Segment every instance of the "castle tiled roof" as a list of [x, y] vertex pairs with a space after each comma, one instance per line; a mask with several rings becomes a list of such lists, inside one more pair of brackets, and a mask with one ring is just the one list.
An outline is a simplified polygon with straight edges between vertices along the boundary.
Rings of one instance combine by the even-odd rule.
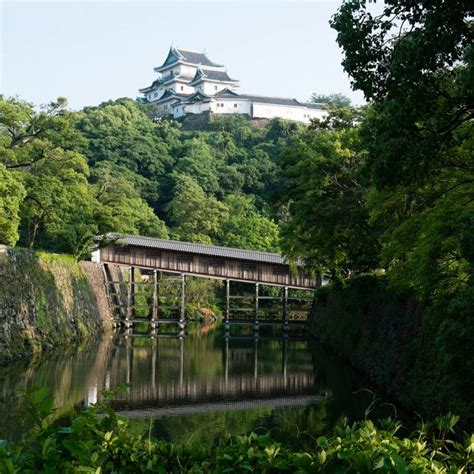
[[245, 94], [240, 96], [240, 97], [249, 99], [253, 102], [259, 103], [272, 104], [290, 106], [296, 106], [300, 107], [305, 104], [300, 103], [297, 99], [291, 98], [271, 97]]
[[210, 70], [198, 68], [194, 77], [190, 83], [191, 84], [195, 83], [202, 79], [207, 79], [213, 81], [234, 82], [238, 82], [238, 81], [229, 77], [226, 71], [220, 71]]
[[327, 104], [319, 103], [304, 103], [305, 106], [312, 109], [319, 109], [323, 110]]
[[236, 92], [226, 88], [216, 93], [213, 97], [220, 98], [238, 98], [242, 96], [240, 94]]
[[190, 63], [195, 64], [200, 64], [204, 66], [222, 67], [222, 65], [217, 64], [212, 61], [207, 57], [206, 53], [202, 53], [184, 50], [179, 48], [178, 50], [181, 55], [183, 60]]
[[176, 75], [172, 73], [160, 78], [155, 80], [149, 87], [143, 88], [139, 90], [140, 92], [145, 93], [149, 92], [161, 85], [165, 84], [172, 81], [179, 81], [188, 83], [192, 80], [194, 76]]
[[163, 64], [160, 66], [155, 68], [155, 71], [159, 72], [161, 70], [165, 69], [179, 61], [185, 62], [198, 65], [216, 67], [223, 67], [223, 66], [213, 62], [207, 57], [206, 53], [195, 52], [177, 48], [171, 47], [167, 57]]
[[200, 91], [198, 91], [183, 99], [183, 102], [206, 102], [211, 101], [212, 97]]
[[292, 98], [288, 98], [274, 97], [255, 95], [245, 94], [240, 94], [229, 89], [224, 89], [215, 94], [213, 97], [219, 99], [245, 99], [257, 103], [272, 104], [290, 106], [305, 107], [313, 109], [323, 109], [324, 104], [308, 103], [301, 102], [296, 99]]
[[167, 89], [164, 93], [156, 102], [160, 102], [171, 99], [175, 98], [179, 100], [185, 99], [189, 97], [191, 94], [181, 94], [168, 90]]

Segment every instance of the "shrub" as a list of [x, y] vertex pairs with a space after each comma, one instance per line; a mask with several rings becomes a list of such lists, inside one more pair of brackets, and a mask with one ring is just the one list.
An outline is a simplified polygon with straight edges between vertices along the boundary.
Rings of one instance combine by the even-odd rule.
[[397, 435], [401, 425], [389, 419], [381, 421], [377, 424], [367, 420], [348, 426], [338, 426], [331, 436], [317, 438], [312, 451], [291, 451], [267, 436], [250, 435], [224, 438], [216, 445], [175, 445], [153, 438], [149, 435], [136, 435], [130, 432], [126, 420], [118, 416], [107, 406], [99, 405], [83, 409], [65, 424], [51, 422], [53, 404], [45, 389], [33, 389], [25, 396], [26, 414], [34, 423], [34, 428], [15, 444], [0, 442], [0, 470], [5, 473], [70, 472], [108, 473], [147, 472], [190, 472], [194, 473], [253, 472], [265, 473], [282, 472], [368, 472], [376, 470], [383, 472], [468, 472], [474, 467], [474, 435], [464, 437], [463, 443], [449, 439], [448, 434], [452, 433], [459, 418], [452, 416], [439, 419], [408, 437], [402, 438]]

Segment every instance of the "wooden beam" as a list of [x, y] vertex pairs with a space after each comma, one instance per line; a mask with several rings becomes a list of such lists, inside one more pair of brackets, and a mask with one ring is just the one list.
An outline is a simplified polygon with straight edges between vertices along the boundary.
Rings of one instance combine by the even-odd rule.
[[180, 306], [180, 321], [179, 325], [180, 327], [180, 331], [184, 336], [185, 324], [186, 326], [185, 315], [185, 275], [181, 273], [181, 285]]
[[255, 297], [254, 316], [254, 331], [258, 333], [259, 325], [258, 315], [259, 311], [259, 285], [257, 282], [255, 285]]
[[153, 274], [153, 292], [152, 313], [151, 317], [152, 325], [153, 330], [158, 327], [159, 309], [159, 288], [158, 271], [154, 269]]
[[288, 287], [284, 287], [283, 304], [283, 329], [286, 333], [288, 330]]
[[135, 269], [132, 265], [129, 268], [129, 275], [127, 305], [126, 324], [127, 328], [131, 327], [131, 323], [128, 321], [133, 318], [134, 314], [135, 287], [134, 282], [135, 284]]
[[226, 305], [225, 316], [224, 327], [225, 331], [228, 331], [229, 329], [230, 306], [230, 297], [231, 299], [230, 292], [230, 281], [228, 278], [226, 281]]

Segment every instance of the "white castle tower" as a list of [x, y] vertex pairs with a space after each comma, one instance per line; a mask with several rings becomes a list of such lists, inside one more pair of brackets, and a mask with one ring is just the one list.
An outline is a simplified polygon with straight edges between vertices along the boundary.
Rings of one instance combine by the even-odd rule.
[[327, 113], [322, 104], [304, 103], [292, 98], [272, 97], [237, 93], [236, 90], [239, 86], [239, 81], [231, 78], [227, 74], [225, 66], [215, 63], [208, 58], [207, 54], [176, 48], [172, 46], [163, 64], [153, 70], [161, 75], [150, 86], [139, 90], [148, 102], [162, 106], [164, 111], [175, 118], [180, 118], [190, 114], [210, 113], [215, 114], [241, 114], [253, 118], [271, 119], [275, 117], [308, 123], [315, 118], [323, 118]]
[[153, 70], [161, 75], [150, 86], [139, 90], [149, 102], [159, 104], [172, 113], [172, 104], [191, 97], [197, 91], [209, 97], [224, 89], [234, 89], [238, 87], [239, 81], [229, 78], [225, 67], [210, 60], [205, 53], [179, 49], [172, 46], [164, 63]]

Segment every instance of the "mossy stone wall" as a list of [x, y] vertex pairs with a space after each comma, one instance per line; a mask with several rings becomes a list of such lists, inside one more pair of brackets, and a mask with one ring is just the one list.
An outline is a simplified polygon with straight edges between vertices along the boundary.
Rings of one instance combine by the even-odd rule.
[[318, 290], [312, 310], [310, 331], [321, 342], [365, 374], [378, 387], [402, 405], [428, 418], [451, 412], [462, 416], [464, 426], [472, 429], [474, 425], [474, 293], [470, 287], [441, 307], [423, 305], [410, 295], [395, 293], [384, 277], [363, 277], [351, 281], [347, 287], [329, 286]]
[[[98, 284], [97, 280], [92, 284], [81, 265], [70, 256], [30, 252], [18, 249], [9, 249], [0, 256], [0, 363], [44, 350], [77, 342], [99, 333], [109, 324], [107, 310], [100, 298], [104, 291], [103, 285]], [[91, 275], [100, 276], [100, 267], [87, 271]]]

